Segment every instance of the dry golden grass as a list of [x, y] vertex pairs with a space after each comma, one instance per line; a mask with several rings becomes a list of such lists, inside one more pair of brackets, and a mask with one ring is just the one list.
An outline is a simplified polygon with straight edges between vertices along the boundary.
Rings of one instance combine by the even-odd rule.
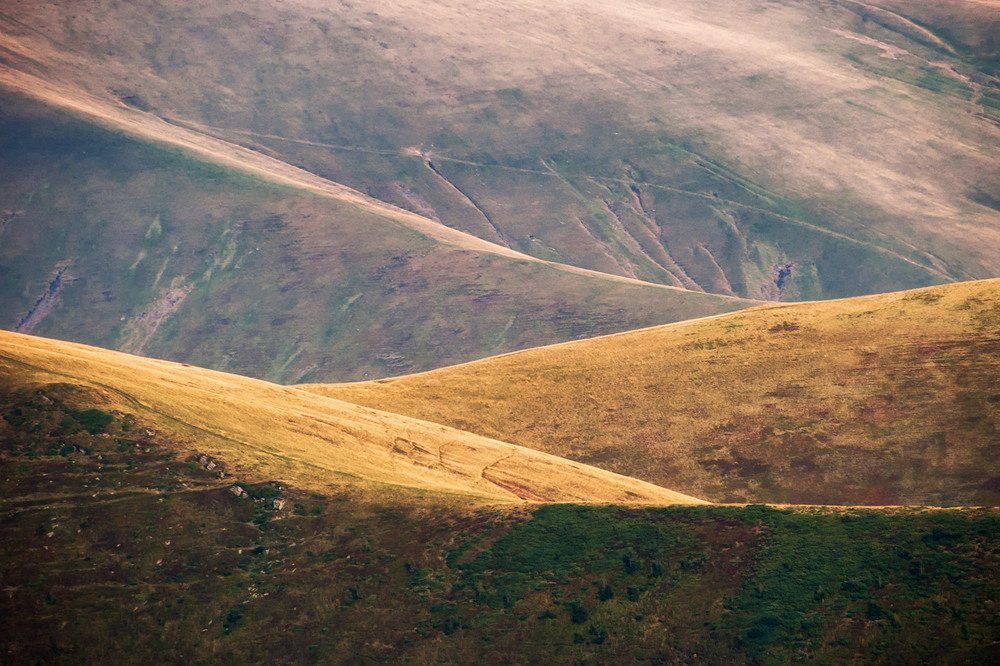
[[20, 386], [59, 382], [98, 388], [105, 397], [104, 409], [134, 413], [186, 439], [191, 450], [216, 456], [258, 478], [279, 480], [305, 488], [356, 485], [372, 488], [399, 487], [466, 497], [470, 500], [609, 502], [668, 504], [702, 503], [695, 498], [545, 454], [444, 427], [349, 404], [301, 391], [238, 376], [36, 337], [0, 331], [0, 359], [4, 383]]
[[1000, 421], [1000, 281], [992, 280], [846, 300], [760, 307], [727, 315], [516, 353], [423, 374], [359, 384], [306, 387], [312, 391], [518, 443], [718, 501], [824, 504], [994, 504], [1000, 501], [1000, 471], [996, 435]]

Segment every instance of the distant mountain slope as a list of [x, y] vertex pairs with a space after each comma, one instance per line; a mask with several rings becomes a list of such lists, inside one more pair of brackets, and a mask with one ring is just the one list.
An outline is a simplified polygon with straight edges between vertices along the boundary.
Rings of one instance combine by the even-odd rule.
[[995, 2], [968, 2], [689, 0], [665, 2], [566, 0], [556, 5], [546, 1], [360, 0], [344, 4], [297, 0], [78, 2], [13, 0], [0, 13], [3, 76], [33, 75], [50, 84], [76, 86], [137, 113], [235, 142], [505, 247], [542, 258], [690, 289], [772, 300], [822, 299], [997, 276], [1000, 270], [1000, 84], [996, 74], [1000, 10]]
[[997, 505], [1000, 498], [1000, 281], [993, 280], [836, 301], [763, 307], [714, 318], [522, 352], [414, 376], [350, 385], [307, 387], [319, 393], [500, 438], [654, 482], [715, 501], [850, 504]]
[[[410, 213], [396, 211], [307, 174], [286, 173], [275, 159], [263, 165], [241, 153], [224, 153], [220, 167], [163, 142], [145, 118], [83, 98], [88, 114], [112, 113], [111, 126], [155, 139], [151, 144], [80, 120], [13, 95], [6, 95], [0, 111], [0, 327], [201, 365], [282, 382], [352, 380], [430, 369], [511, 350], [747, 307], [747, 301], [679, 290], [547, 263], [471, 237]], [[197, 140], [183, 134], [170, 140]]]
[[16, 333], [0, 332], [0, 382], [9, 389], [59, 383], [95, 389], [104, 399], [98, 407], [132, 413], [185, 439], [190, 451], [222, 457], [226, 462], [258, 477], [280, 480], [300, 487], [321, 489], [355, 484], [395, 487], [505, 501], [582, 501], [669, 504], [699, 504], [703, 501], [648, 484], [530, 450], [439, 426], [347, 404], [316, 395], [247, 378]]

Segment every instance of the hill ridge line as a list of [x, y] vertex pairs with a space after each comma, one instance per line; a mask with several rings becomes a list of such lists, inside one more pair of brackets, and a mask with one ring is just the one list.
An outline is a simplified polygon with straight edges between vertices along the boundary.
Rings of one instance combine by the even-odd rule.
[[[767, 310], [793, 308], [799, 306], [845, 302], [896, 296], [916, 292], [945, 288], [949, 285], [1000, 282], [1000, 278], [989, 278], [980, 280], [973, 280], [920, 287], [898, 291], [822, 300], [779, 302], [762, 302], [758, 305], [738, 311], [726, 312], [661, 324], [646, 326], [619, 332], [554, 343], [521, 349], [433, 369], [385, 378], [345, 383], [390, 383], [396, 380], [422, 376], [441, 371], [475, 365], [484, 362], [547, 349], [566, 347], [585, 344], [591, 341], [624, 337], [644, 331], [665, 330], [742, 314]], [[326, 382], [307, 382], [307, 383], [287, 385], [291, 388], [309, 391], [306, 387], [332, 385]], [[345, 384], [337, 381], [334, 385]]]
[[[345, 151], [379, 155], [390, 155], [411, 154], [422, 159], [425, 165], [450, 189], [454, 190], [477, 211], [502, 239], [502, 233], [484, 211], [433, 166], [432, 161], [446, 162], [483, 168], [545, 176], [556, 178], [575, 190], [573, 186], [547, 162], [540, 160], [547, 169], [531, 169], [500, 164], [489, 164], [423, 151], [418, 148], [407, 149], [403, 151], [375, 149], [327, 143], [239, 129], [217, 127], [173, 117], [161, 117], [165, 121], [231, 143], [223, 137], [212, 135], [211, 131], [235, 134]], [[720, 201], [732, 206], [765, 214], [829, 236], [868, 248], [900, 260], [948, 280], [954, 280], [952, 276], [934, 266], [927, 266], [891, 249], [816, 225], [794, 217], [749, 204], [704, 193], [663, 184], [625, 179], [611, 176], [591, 175], [590, 179], [600, 184], [613, 183], [628, 185], [640, 185], [708, 201]], [[612, 274], [605, 274], [614, 277], [626, 277]], [[550, 262], [562, 266], [571, 265]], [[381, 201], [386, 206], [396, 207]], [[399, 210], [408, 213], [412, 211]]]
[[717, 502], [849, 506], [979, 506], [1000, 503], [1000, 471], [994, 449], [1000, 399], [996, 384], [996, 359], [1000, 349], [1000, 279], [995, 278], [830, 301], [768, 305], [734, 313], [534, 349], [425, 373], [351, 384], [301, 385], [301, 389], [438, 422], [611, 469]]
[[711, 294], [602, 272], [534, 257], [455, 229], [418, 214], [367, 196], [351, 188], [285, 162], [213, 135], [193, 129], [186, 121], [170, 120], [129, 107], [121, 103], [113, 104], [75, 86], [56, 83], [0, 64], [0, 86], [27, 96], [105, 127], [120, 131], [140, 140], [167, 144], [202, 159], [255, 176], [274, 184], [341, 201], [392, 220], [409, 229], [443, 244], [462, 250], [485, 253], [548, 266], [553, 269], [603, 280], [715, 297], [719, 299], [753, 303], [758, 301], [719, 294]]
[[[287, 464], [312, 466], [322, 475], [352, 475], [367, 481], [405, 488], [467, 493], [500, 501], [525, 501], [525, 496], [510, 489], [521, 488], [544, 502], [567, 501], [590, 503], [620, 502], [646, 504], [708, 504], [704, 500], [651, 483], [547, 453], [437, 423], [356, 404], [249, 377], [74, 343], [0, 330], [0, 359], [48, 377], [65, 379], [123, 396], [126, 401], [188, 430], [206, 433], [213, 439], [228, 441], [238, 449], [255, 451], [254, 465], [260, 465], [260, 454]], [[454, 443], [463, 446], [448, 464], [426, 465], [426, 460], [399, 455], [389, 443], [400, 436], [423, 438], [430, 453]], [[238, 410], [256, 393], [256, 407], [242, 415], [230, 413], [228, 422], [198, 423], [198, 415], [212, 409]], [[267, 442], [256, 439], [246, 417], [252, 412], [254, 418], [265, 420], [268, 428]], [[522, 465], [501, 466], [495, 479], [481, 473], [517, 456]], [[91, 370], [83, 374], [70, 371], [75, 367]], [[577, 484], [570, 487], [559, 486], [560, 480]], [[198, 400], [193, 405], [191, 391], [198, 391]], [[199, 447], [214, 446], [208, 442], [198, 442]], [[135, 379], [121, 379], [128, 371]], [[330, 431], [342, 436], [330, 439]]]

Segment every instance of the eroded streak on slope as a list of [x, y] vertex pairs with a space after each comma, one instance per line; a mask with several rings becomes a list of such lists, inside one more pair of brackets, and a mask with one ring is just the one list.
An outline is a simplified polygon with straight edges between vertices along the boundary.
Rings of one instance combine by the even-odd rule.
[[145, 347], [155, 334], [162, 323], [177, 310], [193, 289], [193, 285], [165, 289], [160, 298], [156, 301], [146, 310], [128, 322], [123, 331], [123, 341], [119, 348], [125, 352], [137, 355], [142, 355]]
[[[584, 232], [609, 260], [618, 267], [620, 273], [633, 279], [637, 279], [633, 264], [626, 258], [620, 258], [610, 244], [593, 232], [586, 224], [581, 217], [577, 216], [576, 221]], [[575, 195], [586, 211], [592, 202], [591, 198], [582, 192], [550, 164], [543, 159], [539, 159], [540, 163], [556, 178]]]
[[525, 501], [540, 502], [544, 502], [545, 498], [535, 493], [524, 485], [516, 483], [512, 481], [489, 476], [487, 475], [490, 468], [495, 467], [510, 459], [516, 455], [517, 451], [513, 450], [507, 455], [500, 458], [482, 469], [481, 476], [484, 480], [512, 494]]
[[953, 48], [930, 30], [918, 24], [902, 15], [881, 7], [854, 0], [839, 0], [845, 7], [865, 19], [873, 17], [887, 27], [919, 42], [929, 43], [935, 47], [944, 50], [953, 55], [957, 55]]
[[420, 214], [430, 218], [439, 223], [443, 223], [433, 206], [423, 198], [420, 194], [401, 183], [396, 183], [397, 188], [403, 196], [416, 210]]
[[490, 216], [468, 195], [442, 174], [429, 158], [424, 157], [423, 160], [428, 169], [439, 179], [446, 189], [456, 194], [467, 206], [472, 208], [492, 230], [498, 241], [504, 246], [509, 248], [510, 244], [500, 228], [494, 222]]
[[682, 288], [698, 291], [704, 291], [675, 260], [669, 250], [669, 243], [665, 237], [663, 227], [656, 219], [655, 212], [647, 207], [637, 182], [621, 180], [620, 183], [628, 185], [629, 190], [633, 197], [632, 209], [638, 218], [647, 222], [647, 230], [655, 240], [655, 245], [662, 253], [660, 264], [667, 270], [678, 277]]
[[624, 241], [633, 246], [633, 251], [636, 251], [647, 259], [654, 265], [660, 269], [669, 279], [672, 286], [684, 288], [682, 280], [673, 272], [663, 265], [663, 261], [659, 261], [650, 254], [622, 218], [613, 208], [612, 204], [613, 202], [607, 199], [602, 199], [603, 204], [615, 221], [617, 227], [620, 231]]
[[61, 290], [64, 285], [63, 275], [67, 272], [69, 261], [58, 268], [55, 276], [49, 283], [45, 292], [35, 303], [31, 310], [19, 321], [14, 330], [19, 333], [29, 333], [45, 318], [57, 301]]
[[716, 281], [716, 289], [729, 295], [735, 295], [732, 285], [722, 267], [708, 248], [703, 244], [699, 244], [695, 248], [701, 251], [707, 256], [708, 260], [717, 270], [721, 281]]

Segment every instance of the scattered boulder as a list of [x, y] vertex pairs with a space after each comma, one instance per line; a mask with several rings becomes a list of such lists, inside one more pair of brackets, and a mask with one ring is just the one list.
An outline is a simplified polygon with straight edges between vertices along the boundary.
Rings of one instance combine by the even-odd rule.
[[218, 472], [219, 478], [223, 478], [224, 475], [221, 469], [221, 464], [217, 462], [210, 457], [204, 454], [201, 454], [196, 461], [202, 468], [208, 471], [212, 471], [217, 469], [221, 470]]

